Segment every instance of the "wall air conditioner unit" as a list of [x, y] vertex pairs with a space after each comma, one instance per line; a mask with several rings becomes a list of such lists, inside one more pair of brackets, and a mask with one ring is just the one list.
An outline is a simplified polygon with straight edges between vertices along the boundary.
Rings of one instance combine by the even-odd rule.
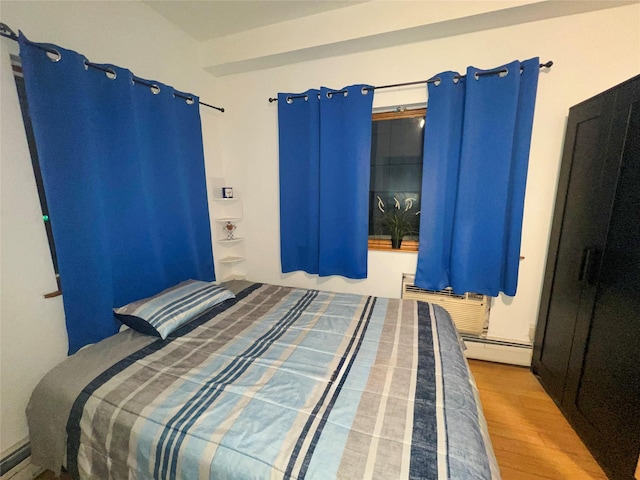
[[414, 285], [414, 276], [404, 274], [402, 284], [402, 299], [412, 299], [432, 303], [441, 306], [448, 311], [456, 327], [460, 333], [475, 335], [481, 335], [483, 332], [485, 321], [488, 317], [490, 300], [487, 296], [475, 293], [467, 293], [463, 295], [457, 295], [450, 289], [436, 291], [422, 289]]

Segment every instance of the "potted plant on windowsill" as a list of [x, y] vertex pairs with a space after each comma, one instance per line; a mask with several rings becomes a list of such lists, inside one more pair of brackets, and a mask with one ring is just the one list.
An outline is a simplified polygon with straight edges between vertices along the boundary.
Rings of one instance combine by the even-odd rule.
[[414, 198], [408, 198], [404, 199], [404, 207], [402, 207], [400, 202], [394, 195], [394, 208], [385, 208], [385, 204], [381, 198], [377, 195], [378, 203], [378, 208], [382, 214], [378, 221], [382, 233], [391, 236], [392, 249], [400, 249], [404, 236], [417, 235], [417, 230], [416, 226], [417, 221], [415, 217], [419, 215], [420, 211], [412, 212]]

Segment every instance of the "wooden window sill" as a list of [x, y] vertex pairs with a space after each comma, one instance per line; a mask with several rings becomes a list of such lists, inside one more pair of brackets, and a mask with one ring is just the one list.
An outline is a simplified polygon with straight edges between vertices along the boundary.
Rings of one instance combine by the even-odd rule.
[[56, 278], [57, 290], [43, 295], [45, 299], [54, 298], [62, 295], [62, 292], [60, 278], [59, 274], [56, 274]]
[[391, 239], [374, 239], [370, 238], [368, 241], [368, 249], [371, 250], [392, 251], [395, 252], [418, 252], [418, 241], [414, 240], [403, 240], [400, 249], [393, 249], [391, 245]]

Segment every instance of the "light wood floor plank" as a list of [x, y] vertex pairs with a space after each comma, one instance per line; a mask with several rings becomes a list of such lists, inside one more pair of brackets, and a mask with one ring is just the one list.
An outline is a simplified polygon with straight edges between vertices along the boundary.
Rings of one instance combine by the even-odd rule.
[[599, 480], [607, 478], [555, 404], [546, 393], [532, 373], [526, 368], [474, 360], [469, 360], [470, 366], [477, 384], [495, 454], [504, 480], [563, 480], [568, 479]]

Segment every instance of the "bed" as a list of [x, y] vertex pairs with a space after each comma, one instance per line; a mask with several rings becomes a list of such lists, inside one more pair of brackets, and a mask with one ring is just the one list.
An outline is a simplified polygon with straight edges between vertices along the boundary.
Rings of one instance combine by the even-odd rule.
[[27, 409], [33, 463], [57, 472], [63, 464], [73, 478], [122, 479], [267, 479], [271, 478], [346, 479], [500, 479], [473, 379], [462, 351], [462, 344], [448, 314], [442, 308], [422, 302], [326, 292], [238, 281], [225, 285], [236, 294], [174, 331], [164, 340], [129, 329], [78, 352], [50, 371], [35, 389]]

